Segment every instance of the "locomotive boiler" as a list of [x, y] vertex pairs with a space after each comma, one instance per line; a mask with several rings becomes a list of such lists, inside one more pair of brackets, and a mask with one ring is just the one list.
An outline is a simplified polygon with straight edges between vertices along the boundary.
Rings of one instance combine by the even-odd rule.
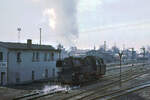
[[58, 80], [62, 82], [62, 83], [73, 84], [80, 84], [84, 82], [90, 81], [98, 79], [103, 75], [105, 74], [106, 70], [106, 65], [104, 63], [103, 59], [95, 56], [88, 56], [84, 57], [70, 57], [66, 58], [63, 60], [58, 60], [56, 64], [57, 67], [59, 71], [58, 74]]

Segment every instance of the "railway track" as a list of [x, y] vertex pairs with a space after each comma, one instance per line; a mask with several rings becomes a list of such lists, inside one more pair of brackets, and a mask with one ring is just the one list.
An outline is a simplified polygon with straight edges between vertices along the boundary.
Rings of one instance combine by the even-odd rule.
[[[43, 97], [55, 94], [55, 93], [59, 93], [62, 91], [49, 91], [51, 92], [44, 94], [46, 93], [38, 92], [29, 94], [12, 99], [14, 100], [32, 100]], [[119, 74], [114, 74], [116, 75], [107, 76], [106, 79], [108, 80], [109, 79], [114, 80], [116, 81], [110, 82], [108, 83], [103, 85], [102, 87], [105, 87], [105, 89], [110, 87], [120, 81], [118, 80], [117, 80], [119, 76]], [[88, 91], [92, 91], [94, 89], [88, 89], [90, 90], [82, 91], [80, 92], [71, 96], [61, 99], [62, 100], [68, 100], [77, 96], [78, 96], [89, 92], [89, 95], [88, 93], [88, 95], [85, 96], [90, 96], [90, 95], [94, 93], [92, 92], [90, 92]], [[124, 76], [124, 80], [125, 78], [126, 80], [127, 76], [130, 77], [129, 74], [130, 74], [130, 70], [128, 70], [122, 73], [122, 79]], [[81, 100], [82, 99], [86, 97], [81, 98], [77, 99], [77, 100]], [[137, 73], [139, 72], [135, 72], [135, 74]], [[137, 67], [136, 65], [135, 69]]]
[[[120, 68], [120, 67], [112, 67], [114, 68], [107, 69], [106, 74], [107, 75], [103, 75], [109, 77], [114, 77], [116, 74], [116, 77], [119, 73], [120, 75], [120, 71], [116, 71], [121, 69]], [[126, 66], [123, 66], [121, 67], [123, 71], [124, 70], [123, 72], [126, 72], [134, 70], [139, 67], [142, 68], [144, 67], [140, 67], [144, 64], [139, 63], [141, 64], [134, 64], [134, 66], [130, 65]], [[148, 65], [148, 64], [147, 63], [147, 65]], [[114, 73], [115, 73], [115, 74], [114, 75]]]
[[114, 91], [107, 92], [106, 94], [102, 95], [98, 95], [91, 99], [89, 100], [101, 100], [99, 99], [105, 100], [103, 99], [108, 100], [115, 100], [115, 98], [122, 96], [126, 94], [127, 94], [140, 90], [145, 88], [150, 87], [150, 83], [145, 83], [147, 84], [143, 84], [130, 87], [122, 89], [121, 89]]
[[[143, 64], [140, 64], [136, 65], [132, 67], [132, 70], [130, 68], [131, 66], [126, 67], [129, 69], [127, 70], [122, 72], [122, 75], [127, 75], [133, 72], [131, 71], [134, 70], [136, 70], [138, 67], [138, 69], [143, 70], [144, 68], [140, 66]], [[119, 77], [120, 75], [120, 73], [115, 73], [117, 74], [107, 75], [103, 78], [108, 79], [114, 79]], [[117, 69], [119, 69], [118, 67]], [[115, 67], [115, 69], [116, 69], [116, 68]]]
[[[81, 90], [81, 91], [78, 92], [73, 94], [65, 97], [67, 97], [61, 98], [61, 100], [72, 100], [72, 98], [74, 98], [73, 100], [76, 100], [77, 99], [78, 100], [79, 99], [80, 100], [79, 98], [83, 97], [81, 95], [85, 94], [85, 95], [90, 95], [91, 94], [91, 91], [94, 91], [97, 90], [97, 88], [99, 86], [99, 87], [102, 87], [106, 89], [106, 88], [109, 88], [110, 85], [115, 84], [119, 82], [119, 80], [116, 80], [116, 81], [110, 82], [103, 85], [99, 85], [96, 88], [88, 89], [88, 90], [84, 90], [84, 91]], [[136, 71], [134, 74], [138, 74], [141, 70], [142, 67], [140, 67], [138, 66], [138, 68], [137, 69], [139, 69], [139, 71]], [[128, 71], [128, 73], [124, 74], [124, 76], [128, 76], [128, 77], [131, 77], [129, 76], [130, 71]], [[113, 77], [110, 77], [111, 78], [111, 81], [113, 80], [115, 80]], [[58, 100], [59, 97], [57, 99], [54, 98], [54, 100]], [[133, 77], [133, 78], [136, 78], [136, 77]], [[143, 71], [141, 73], [143, 73]], [[53, 100], [53, 98], [51, 98]], [[133, 74], [130, 74], [133, 75]], [[117, 75], [116, 78], [117, 78]], [[118, 76], [119, 77], [119, 75]], [[136, 68], [136, 67], [135, 67]], [[137, 77], [138, 77], [138, 76]], [[127, 77], [126, 77], [127, 78]], [[130, 79], [131, 80], [131, 79]], [[77, 98], [76, 98], [77, 97]], [[76, 99], [75, 98], [76, 98]], [[78, 98], [78, 99], [77, 99]], [[86, 99], [85, 100], [86, 100]]]
[[[120, 68], [120, 64], [116, 66], [107, 67], [107, 71], [111, 70], [118, 69]], [[122, 64], [122, 67], [126, 68], [127, 66], [127, 68], [132, 66], [132, 64]], [[143, 65], [143, 63], [133, 63], [133, 65], [137, 66], [138, 65]], [[147, 64], [148, 64], [148, 63], [147, 62]]]
[[[118, 83], [120, 83], [120, 80], [118, 80], [107, 84], [103, 86], [102, 87], [104, 88], [99, 88], [99, 90], [97, 86], [97, 88], [94, 88], [90, 90], [80, 93], [76, 95], [74, 95], [70, 97], [62, 99], [63, 100], [91, 100], [89, 99], [92, 95], [92, 97], [96, 97], [93, 95], [96, 94], [99, 92], [106, 91], [108, 89], [118, 85]], [[145, 71], [145, 73], [143, 72], [141, 72], [141, 73], [137, 75], [135, 73], [135, 76], [131, 77], [132, 76], [125, 77], [121, 80], [123, 80], [121, 83], [123, 83], [128, 82], [128, 81], [133, 79], [146, 73], [149, 71]]]

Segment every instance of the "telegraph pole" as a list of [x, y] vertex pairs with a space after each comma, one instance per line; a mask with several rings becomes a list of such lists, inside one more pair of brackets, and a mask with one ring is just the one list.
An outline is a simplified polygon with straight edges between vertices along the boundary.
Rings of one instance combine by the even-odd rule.
[[143, 67], [145, 64], [144, 65], [145, 61], [145, 48], [144, 47], [140, 49], [144, 50], [143, 51]]
[[106, 41], [104, 41], [104, 52], [106, 52]]
[[134, 48], [130, 48], [132, 51], [132, 65], [131, 70], [132, 72], [133, 62], [134, 56], [133, 58], [134, 52]]
[[41, 36], [42, 28], [40, 28], [40, 46], [41, 44]]
[[61, 44], [58, 44], [58, 47], [57, 47], [59, 51], [59, 60], [61, 60], [61, 54], [63, 47]]
[[120, 61], [120, 88], [122, 86], [122, 82], [121, 81], [122, 81], [121, 76], [122, 73], [121, 68], [122, 62], [121, 64], [122, 60], [123, 51], [122, 51], [118, 53], [119, 55]]

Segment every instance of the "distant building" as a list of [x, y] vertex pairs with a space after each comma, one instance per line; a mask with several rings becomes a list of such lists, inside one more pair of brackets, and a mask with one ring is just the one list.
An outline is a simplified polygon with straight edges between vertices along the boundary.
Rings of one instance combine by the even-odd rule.
[[116, 60], [112, 53], [108, 52], [102, 52], [99, 50], [92, 50], [86, 53], [88, 56], [97, 56], [103, 58], [103, 60], [106, 62], [104, 63], [112, 62]]
[[79, 49], [75, 48], [77, 49], [73, 49], [69, 52], [69, 56], [79, 57], [83, 57], [87, 55], [85, 54], [90, 50], [83, 50]]
[[57, 50], [51, 46], [49, 45], [40, 45], [32, 44], [32, 40], [28, 40], [27, 43], [18, 43], [4, 42], [0, 42], [0, 83], [1, 85], [12, 84], [18, 84], [26, 82], [31, 82], [35, 80], [45, 79], [49, 78], [53, 78], [57, 76], [56, 61], [59, 57], [59, 50]]

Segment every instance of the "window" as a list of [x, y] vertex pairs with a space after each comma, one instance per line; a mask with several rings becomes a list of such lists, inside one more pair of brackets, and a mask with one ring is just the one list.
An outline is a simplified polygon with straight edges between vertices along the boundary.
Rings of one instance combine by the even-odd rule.
[[18, 52], [17, 55], [17, 62], [21, 62], [21, 52]]
[[39, 52], [33, 52], [32, 59], [33, 63], [35, 61], [39, 61], [40, 60], [39, 57]]
[[44, 61], [47, 61], [47, 53], [45, 53], [44, 56]]
[[3, 59], [3, 52], [0, 52], [0, 61], [4, 60]]
[[39, 52], [36, 52], [36, 61], [39, 61]]
[[32, 61], [35, 61], [35, 52], [33, 52]]
[[52, 51], [50, 54], [49, 52], [49, 57], [48, 61], [53, 61], [54, 59], [54, 53]]
[[55, 76], [55, 68], [52, 69], [52, 75], [54, 79]]
[[51, 59], [51, 53], [49, 53], [48, 56], [48, 61], [52, 60]]
[[54, 53], [52, 51], [51, 55], [51, 59], [53, 62], [54, 58]]

